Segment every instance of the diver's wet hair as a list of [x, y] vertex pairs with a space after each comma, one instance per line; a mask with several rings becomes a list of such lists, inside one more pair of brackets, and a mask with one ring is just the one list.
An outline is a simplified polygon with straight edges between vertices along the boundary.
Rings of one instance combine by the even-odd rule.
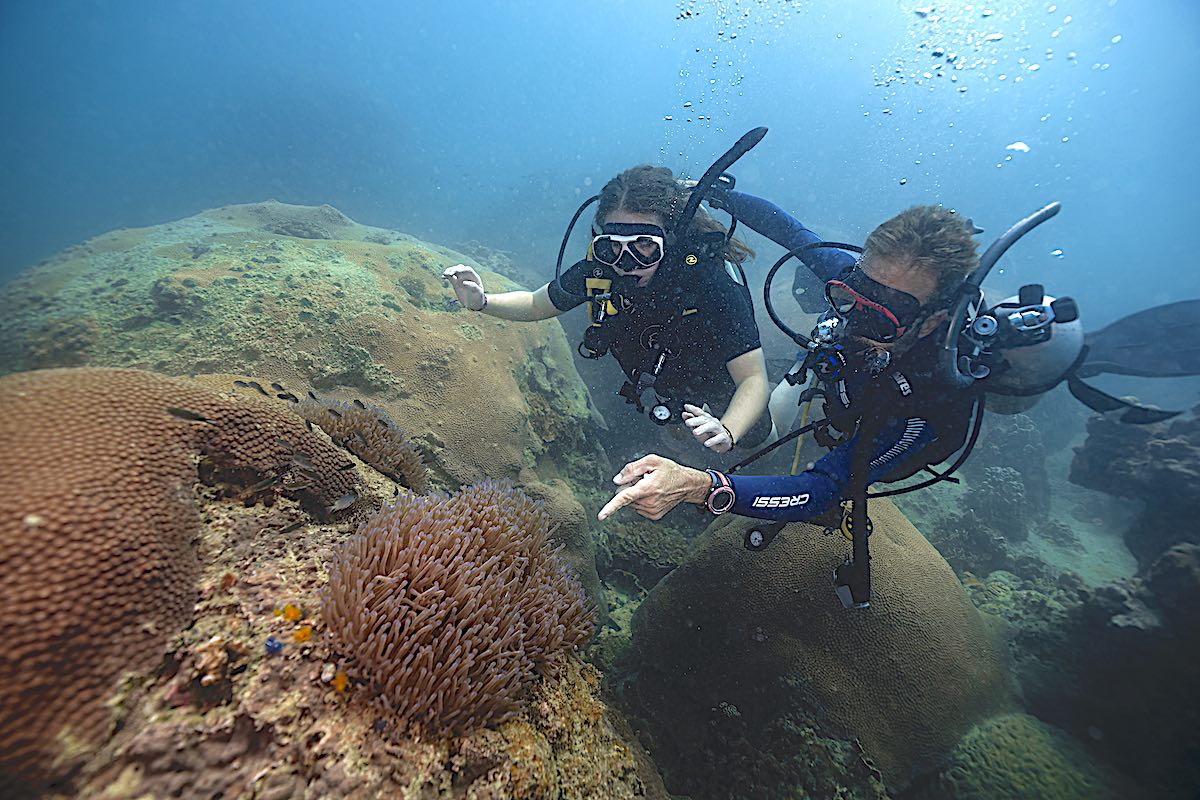
[[[601, 191], [595, 218], [596, 224], [600, 225], [618, 208], [633, 213], [658, 215], [665, 220], [667, 232], [673, 232], [677, 221], [686, 204], [690, 191], [681, 185], [669, 168], [648, 165], [641, 165], [626, 170], [607, 182]], [[735, 237], [726, 246], [725, 259], [740, 265], [753, 256], [755, 252]], [[693, 224], [698, 231], [726, 231], [725, 227], [703, 209], [698, 209]]]
[[978, 265], [977, 244], [973, 237], [968, 221], [953, 211], [937, 205], [924, 205], [910, 208], [881, 224], [870, 233], [865, 243], [864, 260], [879, 259], [908, 265], [912, 268], [935, 275], [938, 288], [934, 300], [945, 299]]

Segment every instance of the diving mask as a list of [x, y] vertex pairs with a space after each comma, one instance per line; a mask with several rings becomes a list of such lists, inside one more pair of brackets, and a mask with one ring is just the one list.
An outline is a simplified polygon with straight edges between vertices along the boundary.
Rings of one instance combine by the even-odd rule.
[[627, 271], [646, 269], [657, 266], [662, 260], [664, 253], [665, 231], [658, 226], [645, 224], [619, 223], [610, 223], [603, 226], [602, 231], [593, 238], [591, 245], [592, 257], [601, 264], [612, 267], [618, 267]]
[[873, 280], [856, 266], [841, 280], [828, 281], [825, 287], [826, 297], [831, 307], [845, 322], [842, 333], [857, 336], [881, 343], [890, 343], [900, 338], [919, 317], [922, 303], [910, 294], [888, 287]]

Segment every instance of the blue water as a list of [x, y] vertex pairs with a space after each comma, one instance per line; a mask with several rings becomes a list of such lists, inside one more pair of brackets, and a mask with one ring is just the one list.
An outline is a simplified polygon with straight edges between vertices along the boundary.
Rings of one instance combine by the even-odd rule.
[[[873, 225], [912, 203], [940, 202], [962, 209], [992, 234], [1052, 199], [1064, 202], [1064, 213], [1023, 242], [1006, 267], [1012, 282], [1035, 277], [1082, 300], [1090, 328], [1131, 309], [1200, 293], [1189, 236], [1197, 218], [1200, 170], [1193, 141], [1200, 117], [1194, 89], [1200, 71], [1200, 5], [1182, 0], [996, 3], [991, 17], [984, 3], [940, 3], [923, 19], [917, 2], [601, 2], [515, 2], [438, 4], [271, 2], [144, 2], [6, 3], [0, 11], [0, 102], [6, 121], [0, 134], [0, 274], [9, 275], [69, 244], [116, 227], [155, 224], [217, 205], [273, 198], [296, 203], [330, 203], [361, 222], [396, 227], [443, 243], [471, 239], [514, 252], [530, 265], [549, 263], [573, 206], [623, 167], [650, 160], [696, 175], [746, 129], [765, 124], [771, 133], [735, 170], [745, 188], [772, 197], [815, 229], [861, 239]], [[937, 61], [928, 52], [936, 47], [998, 62], [922, 81], [875, 86], [897, 66], [918, 75]], [[1002, 33], [977, 53], [965, 39]], [[1030, 146], [1026, 154], [1004, 149], [1018, 140]]]

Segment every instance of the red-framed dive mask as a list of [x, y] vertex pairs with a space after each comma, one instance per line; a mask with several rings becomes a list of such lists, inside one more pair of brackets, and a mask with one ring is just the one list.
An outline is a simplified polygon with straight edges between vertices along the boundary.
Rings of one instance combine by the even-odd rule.
[[826, 283], [825, 290], [826, 297], [832, 309], [846, 321], [846, 333], [882, 343], [890, 343], [902, 337], [920, 315], [922, 303], [910, 294], [888, 287], [873, 280], [856, 267], [840, 280], [833, 280]]

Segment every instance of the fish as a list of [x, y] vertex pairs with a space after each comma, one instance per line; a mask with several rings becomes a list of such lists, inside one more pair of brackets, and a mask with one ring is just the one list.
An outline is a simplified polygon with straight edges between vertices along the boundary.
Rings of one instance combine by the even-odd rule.
[[366, 438], [361, 432], [357, 430], [353, 432], [351, 439], [357, 437], [365, 447], [368, 443]]
[[306, 467], [295, 463], [292, 467], [292, 471], [296, 473], [299, 477], [314, 480], [319, 479], [320, 475], [314, 467]]
[[298, 397], [292, 393], [288, 392], [282, 392], [276, 395], [280, 399], [285, 400], [289, 402], [299, 403], [300, 401]]
[[245, 388], [251, 388], [250, 384], [246, 381], [238, 379], [233, 382], [236, 387]]
[[281, 476], [274, 473], [254, 484], [250, 489], [253, 494], [264, 490], [272, 486], [281, 480]]
[[296, 630], [293, 635], [295, 642], [300, 643], [308, 642], [312, 636], [312, 630], [311, 626], [305, 625]]
[[250, 388], [252, 388], [264, 396], [270, 397], [270, 395], [258, 382], [254, 381], [249, 381], [246, 385]]
[[278, 530], [278, 533], [289, 533], [298, 529], [304, 525], [304, 520], [298, 520]]
[[331, 683], [336, 692], [340, 693], [345, 691], [349, 682], [348, 677], [344, 671], [338, 671], [332, 679]]
[[286, 482], [282, 484], [283, 488], [289, 491], [300, 491], [309, 488], [311, 485], [311, 481], [300, 481], [289, 483]]
[[309, 433], [313, 433], [315, 432], [312, 424], [309, 420], [305, 420], [305, 426]]
[[348, 463], [339, 467], [338, 466], [338, 471], [349, 471], [355, 469], [356, 465], [353, 463]]
[[278, 392], [285, 392], [286, 390], [284, 386], [277, 382], [272, 382], [270, 385], [272, 389]]
[[366, 405], [359, 399], [355, 398], [352, 402], [358, 408], [364, 410], [366, 409]]
[[385, 428], [389, 428], [389, 422], [388, 424], [387, 420], [377, 418], [377, 420], [378, 424]]
[[313, 468], [314, 466], [310, 458], [304, 453], [300, 451], [295, 451], [292, 456], [292, 460], [294, 464], [304, 467]]
[[329, 507], [328, 511], [332, 513], [344, 510], [348, 508], [354, 504], [358, 498], [358, 495], [354, 493], [349, 493], [342, 496]]
[[278, 610], [276, 615], [281, 617], [290, 622], [298, 621], [303, 615], [301, 609], [297, 606], [290, 602]]
[[287, 440], [281, 437], [276, 437], [275, 441], [285, 449], [289, 451], [294, 450], [294, 445]]
[[191, 410], [177, 407], [169, 407], [165, 410], [173, 416], [186, 421], [207, 423], [213, 424], [211, 419]]
[[337, 419], [342, 419], [342, 414], [335, 409], [329, 408], [328, 411], [330, 415]]
[[308, 390], [307, 395], [311, 400], [319, 402], [319, 398], [312, 390]]

